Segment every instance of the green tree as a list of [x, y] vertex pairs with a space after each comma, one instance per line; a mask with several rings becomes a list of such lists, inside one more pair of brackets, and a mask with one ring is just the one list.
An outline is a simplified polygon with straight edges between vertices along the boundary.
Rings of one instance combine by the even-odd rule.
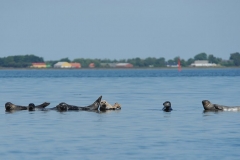
[[166, 62], [169, 64], [174, 64], [175, 62], [175, 61], [171, 59]]
[[156, 60], [156, 64], [155, 62], [154, 67], [166, 67], [166, 63], [165, 58], [159, 58]]
[[155, 58], [149, 57], [145, 59], [144, 62], [144, 67], [149, 67], [151, 65], [156, 66], [156, 63], [157, 59]]
[[183, 59], [181, 59], [180, 62], [182, 67], [186, 67], [187, 65], [186, 61]]
[[233, 60], [222, 60], [220, 63], [220, 65], [228, 67], [233, 66], [234, 66]]
[[193, 63], [194, 63], [195, 60], [193, 58], [189, 58], [186, 63], [187, 66], [189, 66]]
[[230, 60], [232, 60], [235, 66], [240, 66], [240, 54], [237, 52], [235, 53], [230, 54]]
[[58, 61], [62, 62], [69, 62], [70, 64], [71, 60], [70, 59], [66, 57], [67, 58], [63, 58]]
[[88, 64], [86, 64], [90, 62], [87, 62], [88, 61], [82, 58], [77, 58], [79, 59], [74, 59], [73, 62], [77, 62], [80, 63], [82, 68], [87, 68], [88, 66]]
[[127, 63], [131, 63], [132, 64], [136, 67], [144, 67], [145, 65], [144, 66], [144, 61], [138, 57], [137, 58], [129, 59], [128, 58]]
[[205, 53], [200, 53], [194, 56], [194, 60], [207, 60], [207, 54]]
[[22, 67], [27, 67], [31, 66], [32, 63], [37, 62], [44, 62], [43, 58], [42, 57], [38, 57], [34, 55], [18, 55], [14, 56], [10, 56], [2, 58], [1, 59], [0, 65], [4, 67], [13, 67], [17, 68]]
[[218, 64], [223, 60], [220, 58], [218, 58], [211, 54], [211, 55], [208, 56], [208, 59], [209, 63], [214, 63]]

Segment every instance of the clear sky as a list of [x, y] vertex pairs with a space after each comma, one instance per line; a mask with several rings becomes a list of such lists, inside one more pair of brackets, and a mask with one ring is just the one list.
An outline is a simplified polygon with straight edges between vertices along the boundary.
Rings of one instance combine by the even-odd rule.
[[0, 57], [5, 57], [11, 55], [20, 55], [33, 54], [44, 58], [44, 60], [56, 60], [67, 57], [71, 60], [76, 58], [125, 59], [132, 58], [163, 57], [167, 60], [179, 56], [186, 60], [195, 56], [196, 54], [204, 52], [225, 59], [229, 59], [231, 53], [240, 52], [240, 0], [0, 0]]

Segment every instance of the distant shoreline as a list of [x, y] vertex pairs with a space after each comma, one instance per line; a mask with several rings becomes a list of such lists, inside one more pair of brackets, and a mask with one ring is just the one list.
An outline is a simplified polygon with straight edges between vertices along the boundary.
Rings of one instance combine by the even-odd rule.
[[[145, 70], [178, 70], [178, 68], [176, 67], [161, 67], [157, 68], [157, 67], [152, 68], [146, 67], [148, 68], [141, 67], [143, 68], [0, 68], [0, 70], [142, 70], [140, 69]], [[181, 70], [187, 70], [192, 69], [196, 70], [201, 69], [232, 69], [230, 68], [235, 69], [240, 69], [240, 67], [182, 67]]]

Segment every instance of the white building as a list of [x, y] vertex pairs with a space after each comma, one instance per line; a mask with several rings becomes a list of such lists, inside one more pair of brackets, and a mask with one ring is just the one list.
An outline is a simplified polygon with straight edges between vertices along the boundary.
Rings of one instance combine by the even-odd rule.
[[195, 62], [190, 65], [193, 67], [215, 67], [218, 66], [214, 63], [210, 63], [206, 60], [196, 60]]
[[57, 62], [54, 66], [54, 68], [71, 68], [71, 64], [67, 62]]

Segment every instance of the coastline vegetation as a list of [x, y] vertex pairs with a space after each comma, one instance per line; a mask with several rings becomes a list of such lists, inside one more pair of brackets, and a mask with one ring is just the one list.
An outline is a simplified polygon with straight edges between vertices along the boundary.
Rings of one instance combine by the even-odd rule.
[[56, 63], [61, 61], [68, 62], [76, 62], [80, 63], [82, 68], [88, 68], [89, 63], [93, 63], [95, 64], [95, 68], [107, 68], [107, 66], [103, 66], [100, 64], [107, 63], [131, 63], [134, 67], [135, 68], [147, 68], [149, 67], [154, 68], [167, 67], [167, 65], [176, 65], [178, 64], [178, 60], [180, 60], [182, 68], [183, 67], [187, 67], [191, 65], [194, 61], [199, 60], [208, 60], [209, 63], [214, 63], [218, 65], [218, 66], [231, 67], [239, 67], [240, 65], [240, 53], [238, 52], [230, 54], [230, 58], [228, 60], [224, 60], [221, 58], [216, 57], [212, 54], [208, 55], [205, 53], [200, 53], [196, 55], [192, 58], [190, 58], [187, 60], [181, 59], [180, 57], [176, 57], [172, 59], [166, 60], [162, 57], [158, 58], [150, 57], [143, 59], [139, 58], [125, 59], [116, 60], [116, 59], [112, 60], [108, 59], [93, 59], [77, 58], [71, 61], [69, 58], [63, 58], [59, 60], [44, 61], [44, 58], [33, 55], [21, 55], [11, 56], [0, 58], [0, 68], [29, 68], [32, 64], [33, 63], [44, 63], [48, 64], [52, 66]]

